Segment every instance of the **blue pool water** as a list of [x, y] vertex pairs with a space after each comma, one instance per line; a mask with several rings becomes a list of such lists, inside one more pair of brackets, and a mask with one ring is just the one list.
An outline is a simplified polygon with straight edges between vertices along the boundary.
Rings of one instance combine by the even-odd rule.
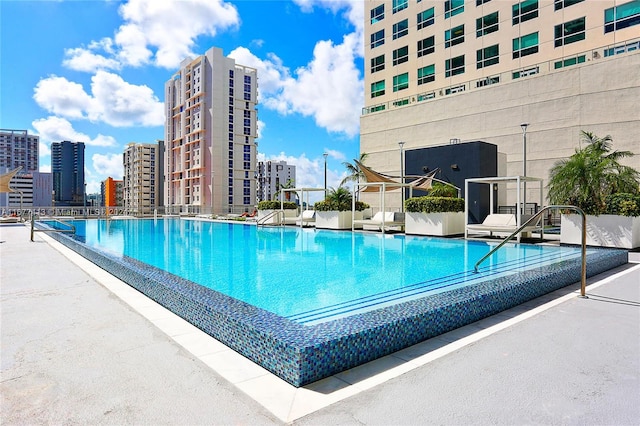
[[314, 324], [391, 305], [400, 302], [539, 267], [563, 260], [580, 258], [580, 249], [568, 247], [550, 247], [521, 244], [507, 245], [483, 264], [478, 275], [473, 272], [474, 264], [496, 244], [484, 242], [370, 233], [357, 233], [310, 229], [271, 227], [172, 219], [150, 220], [95, 220], [75, 222], [77, 239], [96, 249], [117, 257], [129, 257], [169, 272], [203, 286], [302, 324]]

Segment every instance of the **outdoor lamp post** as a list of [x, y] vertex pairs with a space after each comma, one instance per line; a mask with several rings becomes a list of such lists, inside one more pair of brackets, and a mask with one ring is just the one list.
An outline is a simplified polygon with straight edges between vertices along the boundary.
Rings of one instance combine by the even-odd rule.
[[87, 194], [86, 190], [87, 186], [86, 181], [84, 184], [83, 203], [83, 211], [85, 219], [86, 219], [87, 215], [86, 204], [87, 198]]
[[[522, 129], [523, 141], [523, 153], [522, 176], [526, 177], [527, 173], [526, 168], [526, 151], [527, 153], [526, 146], [526, 133], [529, 123], [524, 122], [519, 125]], [[526, 180], [523, 185], [523, 198], [522, 203], [523, 201], [522, 213], [526, 215]]]
[[[400, 183], [404, 185], [404, 154], [403, 147], [405, 143], [406, 142], [400, 141], [398, 144], [400, 148]], [[400, 211], [404, 213], [404, 199], [405, 191], [403, 186], [401, 186], [401, 202]]]
[[326, 153], [323, 153], [324, 161], [324, 183], [325, 195], [326, 197], [327, 185], [327, 161], [328, 153], [324, 152]]

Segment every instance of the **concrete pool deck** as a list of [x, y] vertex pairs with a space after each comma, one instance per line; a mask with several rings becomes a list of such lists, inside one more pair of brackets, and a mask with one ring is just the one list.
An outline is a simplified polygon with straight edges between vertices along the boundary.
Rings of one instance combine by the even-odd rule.
[[[305, 387], [297, 389], [276, 378], [126, 286], [72, 252], [58, 251], [39, 233], [31, 244], [27, 226], [0, 225], [1, 330], [1, 415], [3, 424], [82, 423], [123, 424], [280, 424], [288, 421], [297, 424], [510, 424], [519, 423], [638, 424], [640, 418], [640, 264], [631, 264], [589, 280], [588, 299], [577, 299], [575, 285], [519, 307]], [[631, 253], [630, 260], [640, 262], [640, 253]]]

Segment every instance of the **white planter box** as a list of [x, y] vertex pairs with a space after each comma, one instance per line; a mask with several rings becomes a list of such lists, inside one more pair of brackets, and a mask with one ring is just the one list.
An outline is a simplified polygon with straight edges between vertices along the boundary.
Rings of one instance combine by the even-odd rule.
[[[316, 211], [316, 220], [315, 224], [317, 229], [352, 229], [352, 211]], [[363, 213], [360, 211], [355, 211], [355, 219], [358, 220], [363, 218]]]
[[464, 212], [447, 212], [437, 213], [407, 212], [405, 215], [405, 230], [406, 234], [437, 236], [446, 236], [464, 234], [465, 229]]
[[[605, 215], [595, 216], [587, 215], [587, 245], [607, 247], [613, 247], [631, 249], [640, 247], [640, 217], [632, 217], [612, 215]], [[561, 216], [561, 243], [570, 244], [581, 244], [582, 217], [577, 214], [564, 215]]]
[[[275, 211], [280, 211], [279, 210], [270, 209], [265, 210], [258, 210], [258, 222], [263, 223], [261, 220]], [[296, 217], [298, 212], [294, 209], [284, 209], [284, 217]], [[279, 220], [281, 217], [281, 215], [275, 215], [263, 224], [279, 224]]]

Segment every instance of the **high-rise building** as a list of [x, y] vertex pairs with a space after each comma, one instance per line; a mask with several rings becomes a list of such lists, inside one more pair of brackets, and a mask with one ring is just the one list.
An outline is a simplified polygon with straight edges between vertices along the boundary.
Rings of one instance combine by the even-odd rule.
[[258, 162], [257, 172], [258, 180], [258, 201], [263, 201], [272, 200], [281, 185], [286, 185], [290, 183], [295, 186], [296, 178], [296, 167], [293, 165], [289, 165], [284, 161], [266, 161], [262, 162]]
[[236, 64], [234, 59], [224, 57], [220, 48], [211, 48], [205, 54], [194, 59], [186, 59], [181, 63], [180, 68], [165, 85], [165, 112], [166, 118], [165, 133], [166, 153], [165, 205], [169, 212], [208, 213], [235, 213], [253, 210], [256, 198], [256, 155], [257, 119], [256, 115], [257, 75], [256, 69]]
[[[640, 91], [640, 1], [620, 0], [586, 1], [580, 0], [532, 0], [516, 1], [480, 0], [471, 1], [367, 0], [365, 4], [365, 102], [361, 119], [360, 150], [368, 154], [367, 165], [381, 172], [397, 175], [420, 148], [464, 141], [483, 141], [497, 145], [499, 152], [506, 155], [506, 174], [512, 176], [525, 174], [547, 180], [550, 169], [556, 161], [569, 157], [579, 145], [582, 130], [601, 136], [612, 135], [615, 149], [640, 153], [640, 122], [637, 105]], [[640, 156], [624, 160], [630, 165], [640, 169]], [[434, 168], [427, 158], [420, 169]], [[515, 190], [506, 193], [511, 203], [515, 198]], [[393, 203], [399, 208], [399, 193]]]
[[105, 207], [110, 207], [123, 206], [123, 180], [116, 180], [110, 177], [108, 177], [105, 181], [101, 182], [101, 205]]
[[[14, 176], [9, 186], [17, 191], [10, 193], [0, 193], [0, 206], [6, 207], [11, 206], [33, 206], [33, 201], [32, 197], [34, 192], [33, 181], [33, 172], [37, 173], [39, 168], [38, 164], [39, 150], [39, 136], [29, 134], [27, 130], [0, 129], [0, 174], [22, 167], [18, 174]], [[51, 188], [49, 186], [48, 190], [50, 195]]]
[[37, 171], [39, 170], [38, 162], [39, 146], [39, 136], [29, 135], [27, 130], [16, 130], [0, 129], [0, 171], [9, 170], [22, 166], [22, 173]]
[[123, 156], [123, 167], [124, 165], [122, 200], [125, 209], [130, 213], [138, 215], [145, 215], [153, 213], [154, 209], [162, 205], [163, 195], [164, 149], [164, 142], [159, 140], [156, 144], [134, 143], [129, 143], [125, 149]]
[[53, 189], [56, 206], [82, 206], [86, 203], [84, 199], [85, 191], [84, 166], [84, 158], [85, 144], [82, 142], [61, 141], [51, 143], [51, 168], [53, 175]]

